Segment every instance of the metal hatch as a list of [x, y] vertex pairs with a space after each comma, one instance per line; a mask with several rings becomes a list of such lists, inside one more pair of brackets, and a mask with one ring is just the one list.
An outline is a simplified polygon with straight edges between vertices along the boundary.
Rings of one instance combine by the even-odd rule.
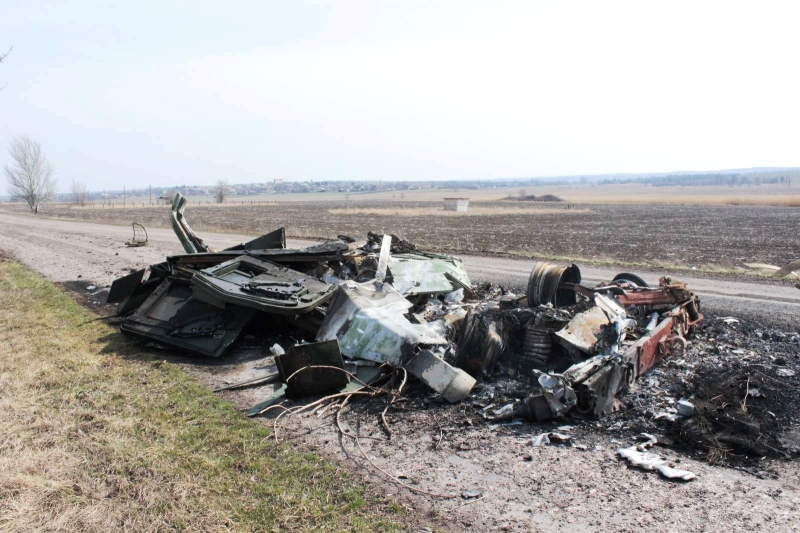
[[207, 269], [196, 272], [192, 279], [196, 297], [219, 307], [231, 304], [253, 308], [269, 313], [298, 315], [311, 311], [332, 297], [336, 287], [323, 282], [303, 273], [269, 262], [246, 256], [242, 256]]
[[223, 310], [193, 297], [192, 287], [187, 281], [170, 278], [161, 283], [134, 314], [129, 317], [121, 326], [122, 332], [146, 338], [164, 344], [211, 357], [219, 357], [232, 345], [255, 312], [250, 309], [238, 307]]

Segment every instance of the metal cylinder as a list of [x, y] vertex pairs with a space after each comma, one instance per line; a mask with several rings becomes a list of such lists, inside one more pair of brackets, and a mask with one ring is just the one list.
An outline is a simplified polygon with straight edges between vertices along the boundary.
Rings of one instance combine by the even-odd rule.
[[529, 308], [549, 303], [556, 308], [576, 304], [576, 294], [574, 290], [559, 287], [564, 283], [580, 284], [581, 278], [580, 269], [575, 265], [566, 266], [556, 265], [544, 262], [535, 262], [529, 278], [527, 294]]

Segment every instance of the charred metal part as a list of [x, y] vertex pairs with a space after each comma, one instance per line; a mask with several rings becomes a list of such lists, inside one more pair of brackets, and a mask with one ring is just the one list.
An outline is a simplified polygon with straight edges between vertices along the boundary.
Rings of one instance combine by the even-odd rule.
[[142, 225], [133, 221], [132, 226], [133, 232], [133, 236], [131, 240], [125, 243], [128, 247], [137, 247], [146, 246], [148, 242], [148, 235], [146, 230], [143, 225]]
[[242, 256], [211, 268], [196, 272], [192, 278], [196, 297], [219, 307], [224, 307], [229, 304], [255, 308], [268, 313], [289, 314], [296, 315], [309, 312], [325, 302], [333, 296], [335, 287], [283, 266], [246, 256]]
[[455, 361], [456, 366], [465, 370], [472, 376], [482, 376], [487, 377], [491, 375], [498, 358], [505, 349], [506, 345], [504, 327], [501, 319], [487, 314], [471, 308], [464, 320], [458, 342], [458, 349]]
[[588, 355], [593, 355], [603, 348], [609, 346], [608, 338], [611, 322], [604, 310], [599, 307], [593, 307], [586, 311], [578, 314], [568, 323], [566, 327], [555, 333], [557, 341], [568, 350], [576, 350]]
[[[395, 254], [412, 253], [417, 251], [416, 246], [411, 243], [400, 238], [396, 235], [391, 234], [391, 253]], [[375, 250], [382, 246], [384, 235], [369, 231], [368, 234], [368, 244], [372, 246]]]
[[194, 253], [172, 256], [167, 258], [170, 265], [192, 266], [202, 268], [232, 260], [242, 256], [246, 256], [269, 261], [280, 264], [293, 263], [300, 263], [315, 264], [330, 261], [343, 261], [348, 248], [344, 242], [331, 242], [300, 249], [273, 249], [251, 250], [229, 250], [213, 253]]
[[210, 252], [209, 248], [194, 232], [185, 218], [184, 213], [186, 207], [187, 201], [180, 193], [175, 193], [172, 202], [172, 206], [170, 214], [170, 220], [173, 230], [187, 253], [191, 253]]
[[534, 320], [529, 320], [525, 332], [525, 337], [520, 358], [529, 366], [536, 368], [545, 365], [550, 358], [553, 352], [553, 336], [556, 331], [560, 329], [563, 324], [549, 318], [544, 315], [541, 315]]
[[275, 360], [281, 378], [287, 385], [287, 393], [293, 397], [303, 397], [328, 391], [344, 386], [349, 382], [349, 378], [344, 369], [344, 362], [336, 340], [315, 343], [294, 345], [285, 354], [277, 356]]
[[171, 273], [166, 263], [160, 263], [149, 267], [115, 280], [112, 284], [107, 299], [107, 303], [118, 303], [116, 314], [120, 316], [124, 316], [136, 310]]
[[551, 304], [555, 307], [561, 307], [575, 304], [577, 300], [575, 291], [563, 286], [565, 283], [579, 284], [581, 280], [580, 270], [576, 265], [564, 266], [556, 265], [544, 262], [535, 262], [529, 278], [527, 291], [528, 305], [534, 307], [541, 305]]
[[474, 378], [462, 370], [453, 367], [437, 356], [430, 350], [421, 350], [404, 365], [406, 370], [438, 393], [451, 404], [464, 400], [476, 383]]
[[625, 358], [636, 366], [636, 376], [642, 375], [671, 353], [685, 351], [686, 341], [680, 333], [681, 329], [680, 322], [675, 320], [676, 316], [669, 316], [663, 320], [647, 335], [628, 348], [625, 353]]
[[627, 387], [626, 370], [624, 366], [613, 357], [595, 372], [579, 383], [573, 383], [577, 398], [576, 410], [582, 414], [598, 418], [617, 410], [617, 403], [616, 396], [623, 388]]
[[187, 281], [171, 278], [162, 282], [135, 312], [121, 326], [122, 332], [138, 336], [164, 344], [211, 357], [219, 357], [236, 341], [242, 330], [253, 316], [254, 310], [241, 307], [234, 307], [229, 310], [222, 310], [192, 297], [192, 287]]
[[107, 298], [107, 303], [118, 303], [132, 294], [142, 283], [147, 269], [142, 269], [116, 279], [111, 285]]
[[286, 249], [285, 228], [280, 228], [278, 229], [247, 242], [226, 249], [225, 251], [246, 250], [244, 251], [275, 249]]

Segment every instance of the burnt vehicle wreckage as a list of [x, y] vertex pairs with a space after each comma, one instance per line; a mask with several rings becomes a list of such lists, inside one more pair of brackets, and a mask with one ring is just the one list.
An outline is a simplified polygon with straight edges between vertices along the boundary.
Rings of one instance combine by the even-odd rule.
[[[436, 392], [445, 402], [460, 403], [490, 380], [512, 376], [528, 390], [513, 402], [483, 417], [490, 422], [518, 421], [547, 422], [568, 414], [596, 420], [616, 412], [621, 404], [617, 397], [667, 357], [682, 357], [693, 332], [704, 319], [698, 298], [683, 283], [664, 277], [652, 288], [636, 275], [624, 273], [592, 287], [582, 285], [579, 267], [535, 263], [524, 295], [473, 286], [461, 261], [455, 257], [423, 251], [394, 235], [369, 233], [364, 242], [342, 234], [339, 240], [299, 249], [287, 248], [284, 228], [224, 250], [212, 250], [196, 235], [185, 218], [186, 199], [176, 193], [171, 208], [171, 225], [186, 252], [115, 280], [110, 289], [107, 302], [116, 304], [122, 332], [189, 353], [214, 358], [223, 356], [253, 323], [266, 339], [278, 331], [293, 330], [294, 346], [271, 346], [276, 369], [262, 377], [229, 385], [217, 391], [276, 383], [278, 389], [247, 412], [252, 417], [278, 407], [282, 414], [302, 412], [335, 402], [342, 408], [352, 397], [387, 395], [389, 408], [408, 382], [415, 380]], [[655, 438], [647, 434], [647, 443], [618, 451], [632, 465], [660, 471], [664, 476], [688, 481], [694, 474], [672, 468], [647, 450]], [[687, 416], [712, 409], [707, 402], [692, 403], [683, 399], [677, 410]], [[288, 410], [281, 402], [309, 397], [321, 398]]]

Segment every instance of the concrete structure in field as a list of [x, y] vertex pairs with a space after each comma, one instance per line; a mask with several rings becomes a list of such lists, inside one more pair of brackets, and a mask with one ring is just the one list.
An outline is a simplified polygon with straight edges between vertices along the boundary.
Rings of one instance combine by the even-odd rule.
[[454, 198], [444, 198], [444, 209], [448, 211], [467, 212], [469, 203], [469, 198]]

